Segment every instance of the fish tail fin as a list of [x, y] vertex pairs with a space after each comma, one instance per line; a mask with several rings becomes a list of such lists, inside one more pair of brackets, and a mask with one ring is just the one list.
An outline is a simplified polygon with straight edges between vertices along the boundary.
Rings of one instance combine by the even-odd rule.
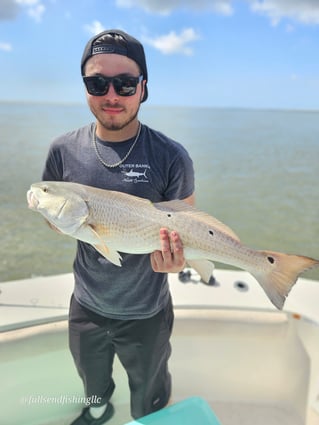
[[277, 252], [266, 251], [262, 251], [268, 264], [267, 268], [260, 271], [254, 270], [251, 274], [255, 277], [262, 287], [271, 301], [278, 309], [282, 309], [287, 296], [301, 273], [312, 268], [319, 266], [319, 261], [308, 257], [295, 255], [290, 255]]

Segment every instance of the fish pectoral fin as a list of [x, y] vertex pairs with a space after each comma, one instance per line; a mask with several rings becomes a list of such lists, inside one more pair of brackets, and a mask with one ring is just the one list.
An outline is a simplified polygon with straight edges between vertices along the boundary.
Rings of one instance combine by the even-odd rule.
[[87, 226], [87, 230], [93, 235], [95, 240], [98, 243], [92, 243], [92, 244], [97, 251], [109, 261], [116, 265], [120, 267], [122, 266], [121, 262], [122, 258], [120, 254], [115, 250], [109, 248], [105, 243], [103, 239], [95, 228], [91, 226]]
[[213, 273], [214, 267], [215, 269], [214, 263], [208, 260], [191, 260], [187, 259], [187, 262], [189, 266], [195, 270], [199, 274], [201, 278], [205, 283], [209, 283], [211, 277]]
[[112, 250], [104, 244], [102, 245], [93, 245], [96, 250], [109, 261], [114, 264], [120, 267], [122, 266], [121, 262], [122, 258], [120, 254], [117, 251], [113, 250]]

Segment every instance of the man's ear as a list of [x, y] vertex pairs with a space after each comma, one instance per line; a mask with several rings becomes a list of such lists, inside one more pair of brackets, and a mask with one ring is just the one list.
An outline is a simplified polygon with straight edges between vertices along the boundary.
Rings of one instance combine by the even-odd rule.
[[140, 102], [142, 102], [144, 96], [145, 90], [145, 85], [146, 81], [144, 79], [142, 82], [142, 87], [140, 99]]

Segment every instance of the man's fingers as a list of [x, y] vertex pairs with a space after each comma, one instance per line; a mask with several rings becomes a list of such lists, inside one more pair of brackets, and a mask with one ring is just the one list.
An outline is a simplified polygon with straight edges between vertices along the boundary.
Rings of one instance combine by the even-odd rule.
[[168, 230], [164, 228], [160, 230], [160, 236], [161, 252], [164, 262], [171, 263], [172, 261], [172, 255], [171, 244]]
[[152, 267], [155, 272], [159, 272], [161, 268], [163, 263], [163, 259], [162, 252], [160, 251], [155, 251], [151, 254], [150, 259], [151, 257], [151, 263]]
[[161, 250], [156, 251], [151, 254], [151, 264], [154, 271], [159, 272], [178, 272], [184, 268], [185, 262], [182, 242], [181, 241], [177, 232], [173, 231], [174, 232], [169, 233], [167, 229], [163, 228], [160, 231], [160, 242]]
[[172, 252], [176, 255], [181, 256], [179, 255], [183, 256], [183, 248], [182, 241], [181, 241], [177, 232], [173, 231], [170, 236], [171, 238], [172, 248]]

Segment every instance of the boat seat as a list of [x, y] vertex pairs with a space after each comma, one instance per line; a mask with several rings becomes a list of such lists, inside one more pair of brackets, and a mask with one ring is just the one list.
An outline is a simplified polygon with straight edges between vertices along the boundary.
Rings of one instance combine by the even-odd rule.
[[203, 399], [199, 397], [191, 397], [182, 401], [136, 420], [124, 425], [200, 425], [221, 425], [208, 403]]

